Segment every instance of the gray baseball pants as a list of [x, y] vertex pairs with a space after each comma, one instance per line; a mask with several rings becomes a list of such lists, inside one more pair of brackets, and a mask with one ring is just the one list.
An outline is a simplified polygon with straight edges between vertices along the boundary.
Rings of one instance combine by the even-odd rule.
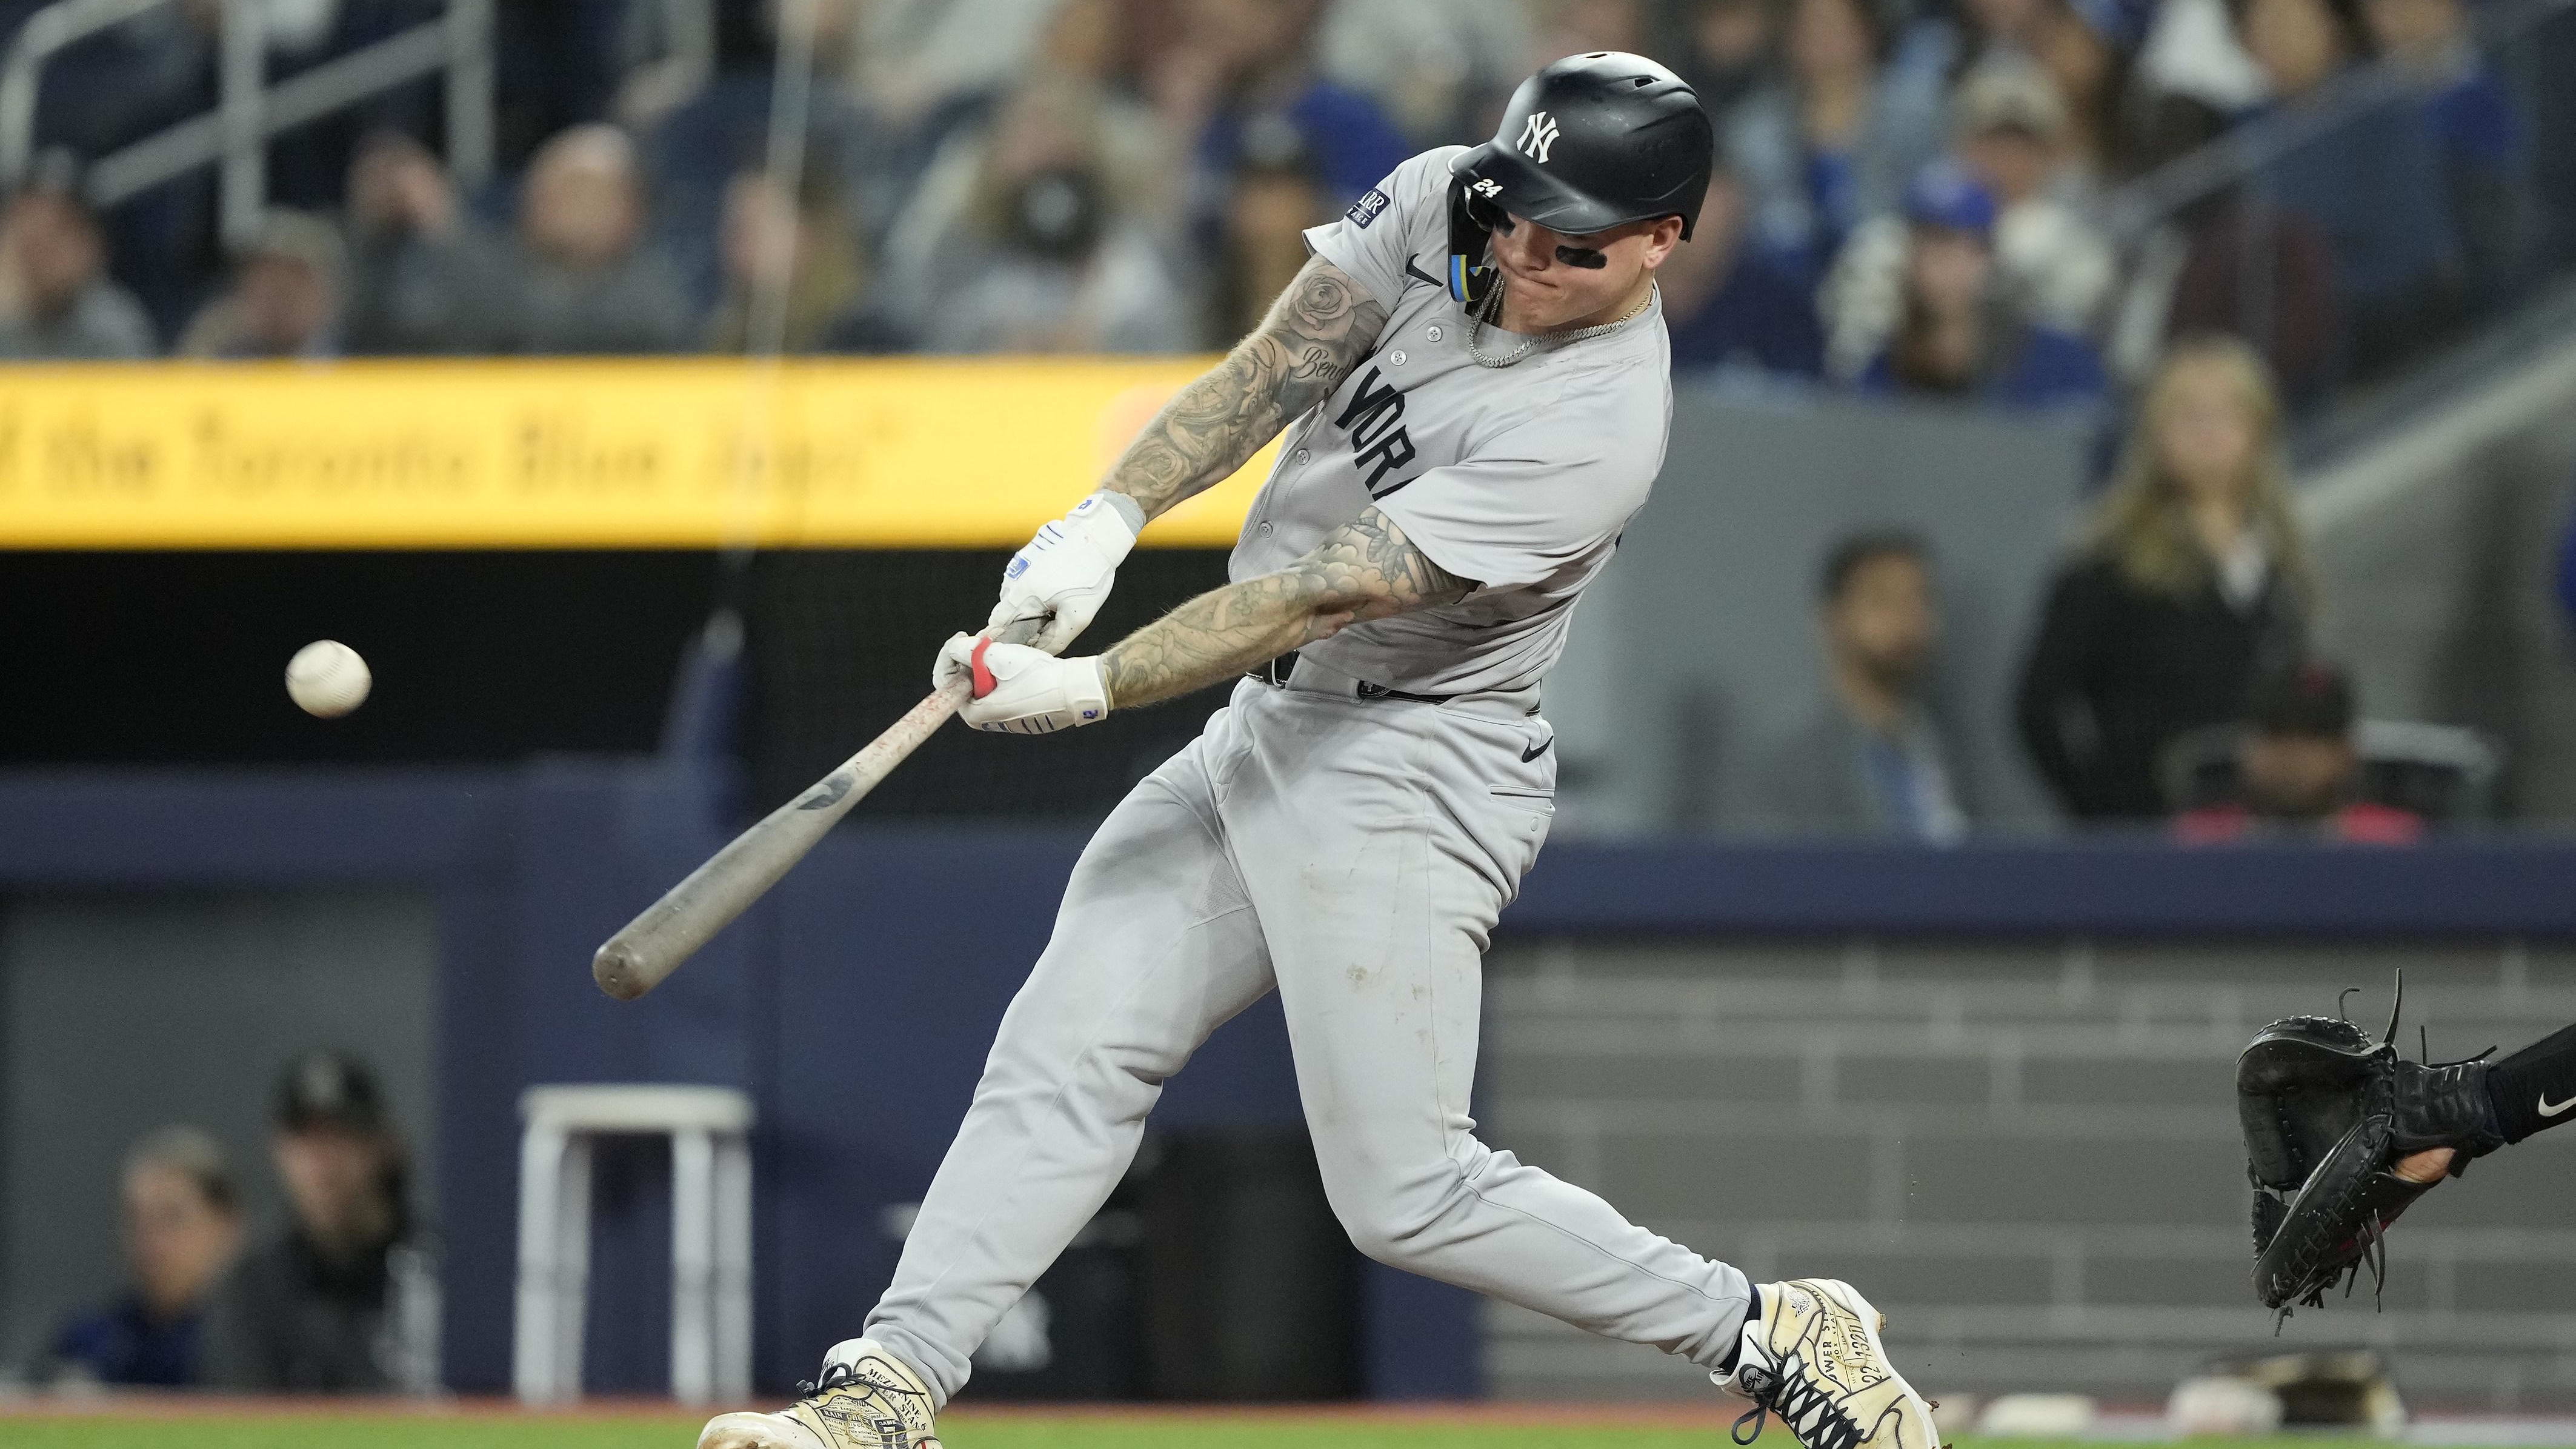
[[1048, 946], [1007, 1012], [968, 1113], [932, 1184], [867, 1334], [924, 1375], [943, 1402], [966, 1382], [972, 1351], [1096, 1212], [1127, 1169], [1163, 1083], [1217, 1027], [1275, 988], [1282, 997], [1302, 1101], [1329, 1201], [1357, 1248], [1380, 1262], [1501, 1298], [1610, 1337], [1650, 1345], [1712, 1367], [1733, 1347], [1751, 1298], [1745, 1275], [1630, 1223], [1600, 1198], [1478, 1141], [1468, 1112], [1480, 1016], [1481, 950], [1547, 832], [1555, 764], [1549, 733], [1527, 697], [1473, 696], [1444, 705], [1353, 698], [1352, 680], [1301, 660], [1287, 689], [1245, 680], [1195, 741], [1142, 781], [1105, 821], [1074, 869]]

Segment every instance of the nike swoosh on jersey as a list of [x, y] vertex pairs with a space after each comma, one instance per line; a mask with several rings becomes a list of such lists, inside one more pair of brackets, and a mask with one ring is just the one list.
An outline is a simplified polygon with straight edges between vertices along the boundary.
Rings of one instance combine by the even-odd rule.
[[1445, 287], [1445, 283], [1438, 278], [1421, 271], [1416, 267], [1412, 258], [1408, 256], [1405, 260], [1404, 269], [1409, 277], [1423, 283], [1439, 288]]
[[1525, 763], [1534, 762], [1548, 751], [1553, 745], [1553, 736], [1534, 748], [1526, 750], [1521, 756], [1521, 760]]
[[2555, 1117], [2565, 1112], [2571, 1107], [2576, 1107], [2576, 1095], [2553, 1105], [2549, 1101], [2544, 1091], [2540, 1096], [2538, 1104], [2538, 1114], [2545, 1118]]

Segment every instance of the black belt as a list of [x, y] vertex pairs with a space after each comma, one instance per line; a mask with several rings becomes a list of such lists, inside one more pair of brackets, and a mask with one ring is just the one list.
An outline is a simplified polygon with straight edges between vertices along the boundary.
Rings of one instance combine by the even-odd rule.
[[[1440, 705], [1450, 703], [1462, 695], [1429, 695], [1399, 691], [1365, 681], [1354, 681], [1354, 696], [1362, 700], [1393, 700]], [[1285, 688], [1298, 659], [1298, 652], [1291, 650], [1246, 673], [1246, 677], [1274, 687]]]

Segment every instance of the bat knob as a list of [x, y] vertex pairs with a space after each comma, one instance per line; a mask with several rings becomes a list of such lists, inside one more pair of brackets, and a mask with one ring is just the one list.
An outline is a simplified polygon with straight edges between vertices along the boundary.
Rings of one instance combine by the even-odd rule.
[[639, 998], [649, 990], [651, 985], [633, 948], [613, 939], [594, 954], [593, 973], [595, 982], [606, 995], [620, 1001], [631, 1001]]

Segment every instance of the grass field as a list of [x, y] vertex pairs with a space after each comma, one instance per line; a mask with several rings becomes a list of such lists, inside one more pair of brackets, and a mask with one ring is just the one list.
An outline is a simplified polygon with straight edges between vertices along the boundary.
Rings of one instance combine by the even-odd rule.
[[[1602, 1424], [1554, 1411], [1516, 1423], [1508, 1414], [1302, 1414], [1258, 1411], [1237, 1415], [1206, 1411], [1127, 1413], [961, 1413], [941, 1423], [947, 1449], [1711, 1449], [1723, 1444], [1724, 1421], [1637, 1417]], [[519, 1416], [475, 1411], [452, 1414], [125, 1414], [0, 1415], [0, 1444], [10, 1449], [476, 1449], [688, 1449], [703, 1418], [665, 1412]], [[2302, 1436], [2267, 1440], [2196, 1439], [2193, 1449], [2357, 1449], [2371, 1441]], [[2075, 1449], [2039, 1440], [1985, 1441], [1962, 1439], [1956, 1449]], [[1776, 1430], [1764, 1437], [1759, 1449], [1795, 1449], [1794, 1441]]]

